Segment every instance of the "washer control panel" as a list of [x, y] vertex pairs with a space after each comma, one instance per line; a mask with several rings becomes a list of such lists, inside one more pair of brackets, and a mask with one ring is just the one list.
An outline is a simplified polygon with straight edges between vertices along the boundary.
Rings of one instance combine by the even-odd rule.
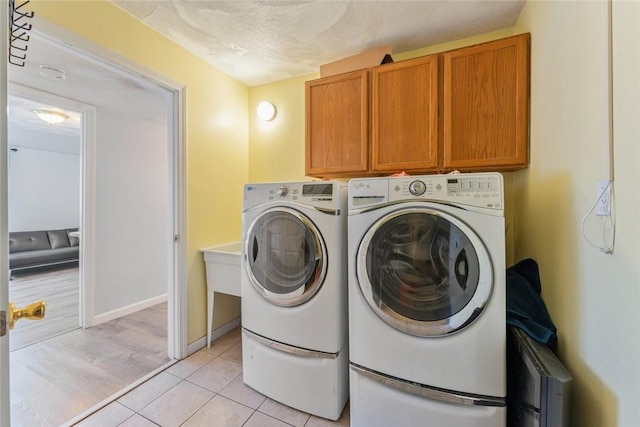
[[389, 178], [389, 200], [394, 201], [410, 199], [429, 199], [446, 202], [468, 204], [482, 207], [503, 208], [502, 181], [501, 175], [491, 173], [475, 174], [440, 175], [413, 177]]
[[465, 205], [484, 208], [497, 209], [504, 209], [503, 188], [503, 177], [500, 173], [488, 172], [484, 173], [471, 173], [440, 175], [406, 176], [379, 178], [367, 178], [350, 180], [349, 197], [349, 209], [355, 209], [402, 201], [420, 200]]

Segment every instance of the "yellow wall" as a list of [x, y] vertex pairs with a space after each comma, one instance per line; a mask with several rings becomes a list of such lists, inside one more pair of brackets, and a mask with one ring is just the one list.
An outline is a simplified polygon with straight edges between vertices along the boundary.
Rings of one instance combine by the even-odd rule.
[[449, 42], [425, 47], [412, 51], [392, 54], [394, 61], [399, 61], [409, 59], [434, 53], [442, 52], [489, 41], [511, 36], [517, 34], [513, 29], [505, 29], [496, 31]]
[[[186, 239], [188, 286], [188, 342], [191, 343], [206, 335], [206, 287], [204, 263], [199, 248], [240, 240], [241, 229], [242, 186], [248, 178], [248, 89], [152, 30], [106, 0], [98, 1], [55, 1], [35, 0], [28, 5], [38, 17], [46, 20], [184, 85], [186, 89], [186, 216], [187, 234]], [[239, 300], [234, 297], [221, 295], [216, 300], [214, 328], [240, 315]]]
[[[270, 84], [249, 88], [249, 182], [278, 182], [308, 180], [305, 176], [305, 102], [304, 81], [319, 77], [315, 75], [293, 78]], [[277, 107], [277, 116], [273, 121], [263, 122], [258, 119], [256, 113], [257, 104], [262, 101], [269, 101]]]
[[[595, 199], [595, 179], [607, 179], [607, 71], [606, 66], [607, 2], [556, 2], [528, 0], [518, 24], [514, 28], [392, 56], [401, 60], [526, 32], [532, 33], [531, 130], [531, 167], [524, 171], [506, 174], [507, 265], [528, 256], [536, 259], [540, 265], [544, 299], [559, 330], [559, 355], [575, 378], [573, 404], [573, 426], [636, 426], [640, 417], [640, 344], [636, 314], [640, 303], [640, 258], [637, 246], [640, 242], [639, 193], [636, 182], [640, 182], [640, 142], [638, 101], [640, 97], [638, 56], [640, 39], [635, 23], [640, 21], [640, 2], [614, 1], [614, 14], [618, 22], [616, 88], [616, 181], [615, 185], [617, 229], [616, 247], [613, 255], [605, 255], [588, 245], [581, 236], [580, 223]], [[297, 122], [280, 125], [274, 123], [268, 131], [257, 129], [255, 119], [250, 119], [250, 176], [253, 181], [296, 179], [304, 175], [304, 80], [318, 78], [318, 74], [248, 89], [251, 115], [260, 99], [273, 100], [282, 111], [295, 111]], [[590, 238], [597, 241], [601, 234], [598, 221], [591, 218], [586, 222]]]
[[[581, 232], [581, 221], [597, 198], [595, 181], [609, 177], [607, 66], [607, 2], [556, 2], [528, 0], [516, 28], [520, 32], [530, 31], [532, 36], [531, 79], [531, 168], [516, 174], [516, 213], [515, 248], [517, 258], [531, 257], [539, 261], [544, 298], [559, 332], [560, 357], [574, 376], [572, 425], [581, 427], [636, 426], [640, 424], [640, 344], [637, 312], [640, 305], [640, 273], [638, 249], [640, 243], [639, 198], [639, 161], [640, 35], [636, 25], [640, 20], [640, 2], [614, 1], [614, 48], [617, 53], [614, 63], [615, 110], [615, 165], [616, 243], [613, 255], [606, 255], [588, 244]], [[585, 221], [585, 231], [591, 241], [601, 244], [604, 223], [592, 215]]]

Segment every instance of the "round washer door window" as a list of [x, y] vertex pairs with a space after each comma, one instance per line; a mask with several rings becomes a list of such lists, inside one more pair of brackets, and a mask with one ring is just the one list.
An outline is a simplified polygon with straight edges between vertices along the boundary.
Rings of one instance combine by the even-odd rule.
[[406, 208], [391, 213], [378, 220], [366, 233], [358, 250], [357, 259], [357, 270], [358, 282], [363, 295], [371, 308], [380, 318], [398, 330], [417, 336], [437, 336], [446, 335], [460, 330], [472, 323], [480, 314], [488, 302], [492, 289], [493, 271], [487, 250], [477, 235], [463, 222], [444, 212], [433, 209], [419, 208]]
[[266, 299], [276, 305], [283, 306], [294, 306], [306, 302], [317, 292], [324, 280], [327, 265], [325, 245], [317, 228], [308, 218], [296, 210], [287, 208], [275, 208], [264, 212], [255, 219], [248, 230], [245, 245], [246, 269], [250, 280], [257, 291]]

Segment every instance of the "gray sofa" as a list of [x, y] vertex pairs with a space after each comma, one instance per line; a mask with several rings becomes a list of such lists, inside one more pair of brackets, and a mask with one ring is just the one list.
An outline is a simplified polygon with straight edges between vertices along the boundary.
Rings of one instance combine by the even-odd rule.
[[77, 229], [60, 229], [56, 230], [9, 232], [9, 266], [10, 272], [48, 266], [71, 263], [79, 261], [79, 239], [76, 237], [69, 236], [69, 232], [77, 231]]

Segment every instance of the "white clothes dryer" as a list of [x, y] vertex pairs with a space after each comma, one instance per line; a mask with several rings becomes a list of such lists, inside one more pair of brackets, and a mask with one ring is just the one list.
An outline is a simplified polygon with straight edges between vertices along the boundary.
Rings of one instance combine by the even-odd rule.
[[505, 244], [503, 178], [499, 173], [461, 174], [354, 179], [349, 182], [348, 252], [349, 266], [350, 404], [352, 426], [368, 426], [504, 427], [506, 423], [506, 333]]
[[241, 291], [243, 366], [244, 383], [272, 399], [291, 407], [322, 417], [335, 420], [339, 418], [348, 398], [348, 351], [347, 278], [346, 254], [347, 244], [347, 184], [339, 181], [319, 181], [265, 184], [249, 184], [244, 186]]

